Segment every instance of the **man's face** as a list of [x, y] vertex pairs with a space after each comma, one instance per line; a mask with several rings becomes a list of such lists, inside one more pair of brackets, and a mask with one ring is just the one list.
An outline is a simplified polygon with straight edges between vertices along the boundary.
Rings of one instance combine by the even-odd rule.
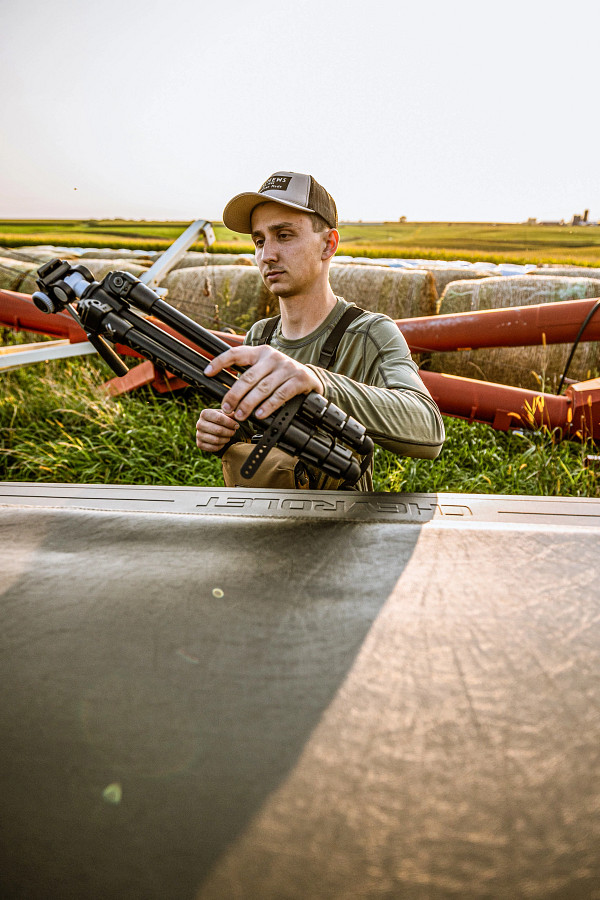
[[252, 214], [252, 236], [256, 250], [256, 260], [266, 286], [279, 297], [286, 298], [309, 292], [321, 275], [323, 267], [322, 255], [325, 248], [324, 233], [315, 233], [309, 215], [274, 202], [267, 202], [256, 207]]

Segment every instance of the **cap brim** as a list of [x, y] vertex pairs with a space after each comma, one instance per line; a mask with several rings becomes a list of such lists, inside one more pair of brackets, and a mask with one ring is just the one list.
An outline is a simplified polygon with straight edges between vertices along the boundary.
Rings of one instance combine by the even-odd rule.
[[248, 234], [252, 234], [251, 215], [256, 206], [268, 202], [272, 202], [304, 212], [314, 212], [314, 210], [258, 192], [247, 192], [235, 196], [226, 206], [223, 212], [223, 223], [229, 229], [236, 232]]

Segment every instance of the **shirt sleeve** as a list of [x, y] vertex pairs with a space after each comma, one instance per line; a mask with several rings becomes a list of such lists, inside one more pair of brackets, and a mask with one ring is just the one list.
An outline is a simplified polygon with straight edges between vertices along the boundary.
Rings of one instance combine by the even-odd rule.
[[360, 374], [357, 379], [335, 371], [326, 370], [314, 365], [310, 366], [322, 382], [325, 397], [363, 424], [374, 441], [385, 449], [405, 456], [433, 459], [438, 456], [445, 438], [443, 421], [439, 410], [420, 377], [405, 340], [395, 323], [386, 317], [378, 316], [373, 318], [355, 334], [346, 333], [340, 345], [335, 367], [350, 372], [356, 372], [356, 366], [351, 363], [360, 353]]

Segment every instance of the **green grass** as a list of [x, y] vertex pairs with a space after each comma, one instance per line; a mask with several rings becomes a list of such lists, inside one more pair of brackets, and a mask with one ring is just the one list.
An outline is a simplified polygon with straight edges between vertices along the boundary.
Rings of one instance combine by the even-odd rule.
[[[383, 223], [341, 222], [340, 227], [340, 254], [353, 256], [437, 259], [541, 264], [552, 263], [592, 266], [600, 266], [600, 227], [570, 226], [550, 226], [498, 223], [430, 222]], [[158, 222], [111, 220], [0, 220], [0, 246], [23, 246], [41, 244], [68, 246], [121, 247], [130, 249], [163, 250], [188, 226], [188, 222]], [[214, 224], [216, 241], [213, 252], [253, 252], [253, 247], [248, 237], [231, 232], [219, 223]], [[204, 249], [200, 241], [193, 249]]]
[[[113, 375], [99, 359], [89, 358], [42, 364], [2, 376], [0, 383], [0, 479], [11, 480], [130, 484], [222, 485], [220, 463], [215, 457], [198, 452], [194, 443], [195, 422], [203, 402], [191, 391], [168, 398], [159, 398], [149, 389], [111, 400], [99, 385]], [[438, 461], [402, 459], [377, 448], [374, 478], [376, 490], [428, 492], [509, 493], [539, 495], [598, 496], [597, 472], [584, 464], [589, 447], [557, 441], [553, 435], [542, 431], [523, 434], [495, 432], [487, 426], [446, 418], [447, 440]], [[512, 225], [484, 223], [341, 223], [341, 253], [349, 255], [452, 259], [600, 265], [600, 228]], [[0, 246], [23, 246], [39, 244], [164, 249], [186, 228], [187, 222], [160, 222], [12, 220], [0, 222]], [[234, 234], [217, 223], [215, 251], [247, 252], [253, 249], [245, 236]], [[40, 339], [0, 328], [0, 344]]]
[[460, 492], [482, 494], [512, 494], [550, 496], [596, 497], [600, 495], [597, 470], [586, 465], [586, 456], [596, 452], [590, 444], [582, 445], [567, 441], [559, 442], [554, 435], [546, 430], [531, 432], [497, 432], [486, 425], [444, 417], [447, 438], [440, 456], [434, 461], [399, 458], [377, 447], [376, 454], [376, 478], [378, 490], [409, 492]]
[[[199, 453], [194, 445], [195, 424], [201, 405], [197, 397], [183, 396], [163, 398], [149, 389], [112, 399], [102, 390], [102, 383], [114, 375], [100, 359], [87, 357], [38, 364], [3, 374], [0, 384], [0, 479], [51, 482], [137, 484], [216, 484], [220, 474], [220, 464], [215, 457]], [[0, 329], [0, 343], [8, 343], [12, 334], [6, 329]], [[35, 340], [35, 336], [20, 332], [18, 341]]]
[[[191, 390], [173, 397], [159, 397], [149, 389], [110, 399], [100, 385], [113, 375], [100, 359], [89, 357], [38, 364], [3, 375], [0, 381], [0, 480], [46, 482], [208, 486], [223, 485], [218, 458], [198, 451], [194, 444], [195, 423], [203, 401]], [[558, 443], [552, 434], [542, 431], [520, 434], [495, 432], [488, 426], [446, 418], [447, 440], [439, 459], [434, 461], [399, 458], [378, 448], [375, 460], [375, 490], [419, 492], [513, 493], [531, 495], [600, 496], [595, 469], [584, 466], [589, 447], [569, 442]], [[0, 343], [31, 341], [35, 336], [0, 329]]]

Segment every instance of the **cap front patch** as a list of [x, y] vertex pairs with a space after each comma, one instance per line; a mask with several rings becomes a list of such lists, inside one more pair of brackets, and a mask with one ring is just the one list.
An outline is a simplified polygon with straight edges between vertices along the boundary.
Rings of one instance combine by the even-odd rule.
[[291, 180], [291, 176], [273, 175], [266, 180], [259, 190], [259, 193], [263, 193], [270, 190], [286, 191]]

